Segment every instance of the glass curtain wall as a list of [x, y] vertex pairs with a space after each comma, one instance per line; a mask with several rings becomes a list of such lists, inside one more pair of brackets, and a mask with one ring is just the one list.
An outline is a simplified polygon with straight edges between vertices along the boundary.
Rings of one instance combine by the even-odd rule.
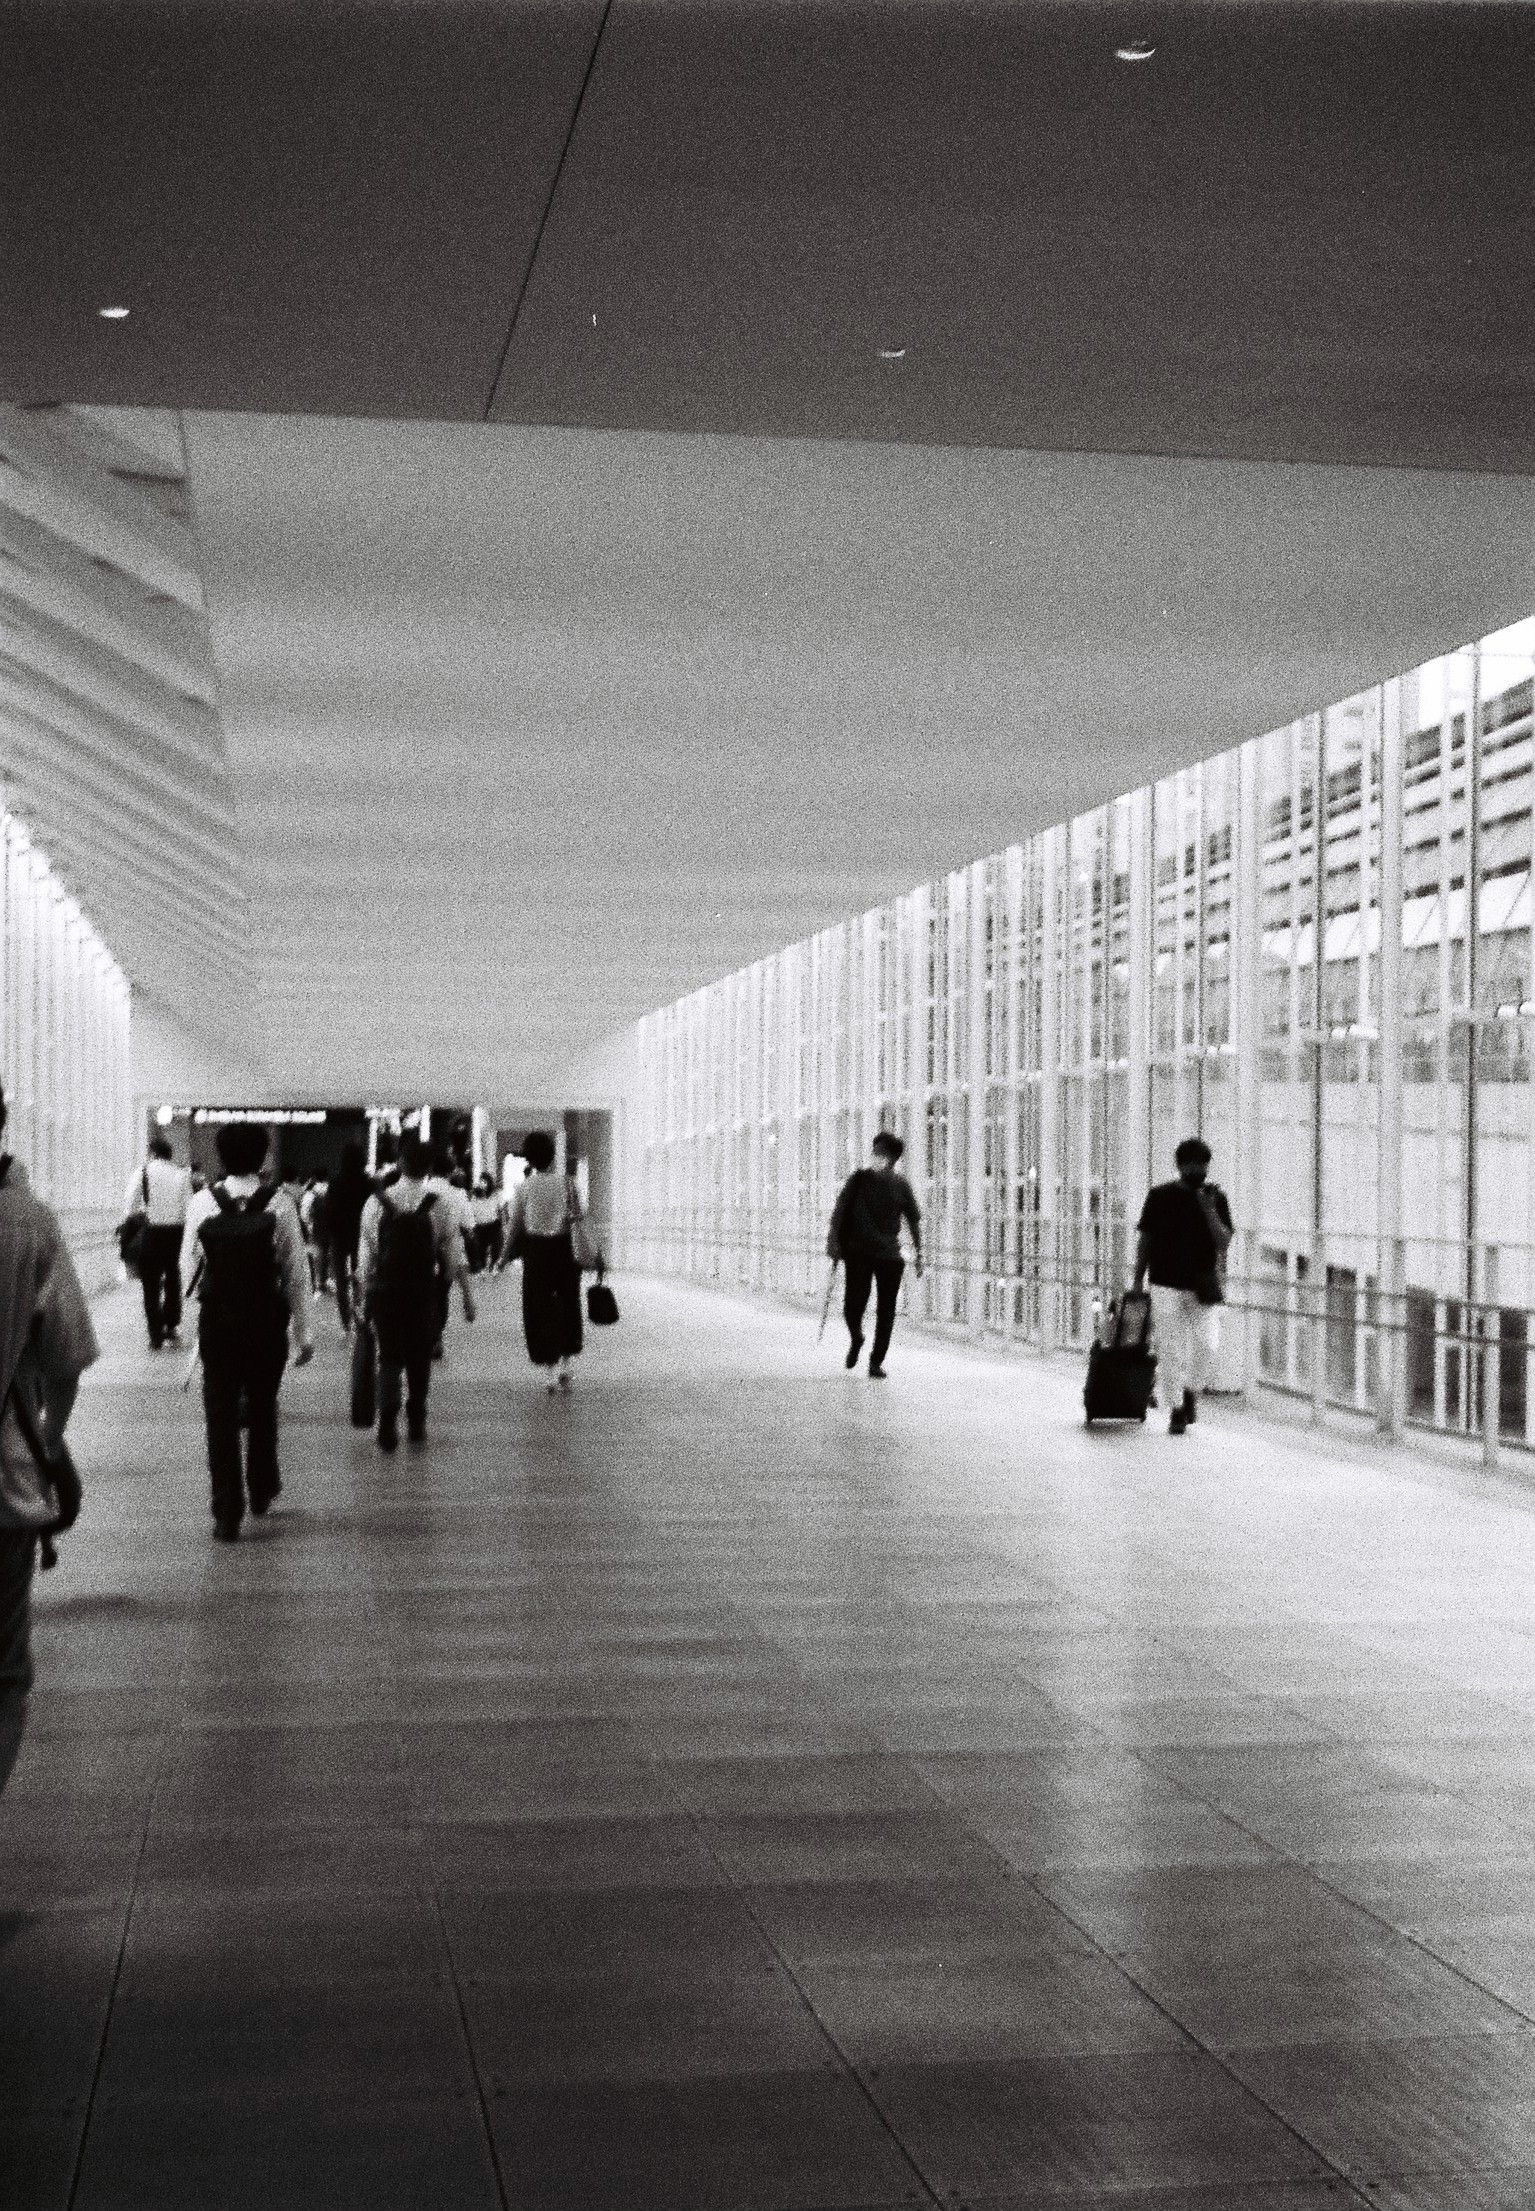
[[1042, 1344], [1082, 1343], [1128, 1272], [1140, 1199], [1186, 1133], [1206, 1136], [1238, 1222], [1224, 1378], [1374, 1415], [1387, 1430], [1413, 1420], [1499, 1442], [1534, 1442], [1535, 1104], [1531, 1067], [1532, 698], [1535, 621], [1526, 621], [1114, 801], [807, 940], [647, 1018], [638, 1028], [637, 1146], [622, 1204], [631, 1263], [801, 1296], [824, 1287], [824, 1221], [841, 1180], [881, 1126], [898, 1131], [926, 1218], [929, 1273], [906, 1288], [910, 1309], [935, 1323]]
[[122, 972], [21, 821], [0, 810], [0, 1073], [10, 1111], [3, 1144], [26, 1168], [35, 1191], [55, 1207], [86, 1279], [100, 1279], [100, 1261], [116, 1261], [111, 1231], [119, 1217], [134, 1150], [130, 1041], [131, 991]]

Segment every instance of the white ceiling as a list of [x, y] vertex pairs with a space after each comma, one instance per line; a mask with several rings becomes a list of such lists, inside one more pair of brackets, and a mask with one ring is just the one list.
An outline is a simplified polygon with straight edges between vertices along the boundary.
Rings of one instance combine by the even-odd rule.
[[849, 911], [1519, 615], [1535, 604], [1535, 479], [1433, 473], [528, 428], [195, 414], [184, 426], [228, 752], [246, 846], [267, 1055], [278, 1083], [308, 1097], [557, 1098], [585, 1047], [653, 1006]]

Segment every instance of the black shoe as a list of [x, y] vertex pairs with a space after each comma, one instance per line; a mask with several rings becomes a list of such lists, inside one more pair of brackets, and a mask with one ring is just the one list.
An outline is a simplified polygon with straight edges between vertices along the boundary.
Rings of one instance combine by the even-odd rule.
[[440, 1338], [433, 1344], [431, 1355], [433, 1361], [441, 1361], [445, 1355], [444, 1340]]
[[1197, 1400], [1192, 1390], [1185, 1390], [1182, 1402], [1182, 1409], [1186, 1425], [1192, 1426], [1197, 1418]]
[[399, 1441], [398, 1429], [394, 1423], [381, 1423], [378, 1430], [377, 1439], [379, 1448], [386, 1453], [391, 1453], [397, 1450]]
[[282, 1486], [280, 1478], [267, 1493], [250, 1492], [250, 1510], [255, 1517], [263, 1517], [281, 1492]]
[[1168, 1434], [1173, 1435], [1181, 1435], [1185, 1433], [1188, 1423], [1188, 1416], [1181, 1404], [1172, 1410], [1169, 1419]]
[[426, 1425], [424, 1420], [408, 1420], [407, 1427], [408, 1439], [411, 1444], [417, 1446], [424, 1445], [427, 1439]]
[[886, 1371], [882, 1365], [871, 1365], [868, 1370], [868, 1378], [882, 1380], [887, 1378]]
[[232, 1543], [238, 1540], [240, 1535], [240, 1519], [221, 1516], [215, 1519], [213, 1534], [215, 1540], [224, 1543]]
[[861, 1335], [852, 1338], [849, 1350], [846, 1356], [845, 1364], [848, 1370], [855, 1368], [860, 1355], [864, 1339]]

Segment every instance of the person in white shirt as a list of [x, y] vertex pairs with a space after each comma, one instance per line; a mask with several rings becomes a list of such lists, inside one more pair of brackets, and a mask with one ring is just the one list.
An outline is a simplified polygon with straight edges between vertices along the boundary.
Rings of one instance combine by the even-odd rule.
[[[467, 1272], [475, 1224], [472, 1203], [468, 1193], [447, 1171], [439, 1168], [425, 1175], [425, 1188], [431, 1192], [449, 1223]], [[450, 1308], [450, 1278], [445, 1274], [439, 1281], [438, 1306], [438, 1327], [432, 1355], [435, 1359], [443, 1356], [443, 1340]]]
[[[180, 1265], [185, 1288], [200, 1286], [199, 1334], [212, 1506], [216, 1538], [230, 1543], [238, 1538], [248, 1495], [251, 1513], [261, 1517], [282, 1490], [277, 1455], [278, 1396], [293, 1334], [295, 1366], [305, 1365], [313, 1353], [308, 1262], [296, 1209], [285, 1192], [263, 1184], [259, 1174], [267, 1152], [267, 1132], [257, 1124], [237, 1122], [219, 1128], [217, 1144], [224, 1177], [191, 1201], [184, 1232]], [[241, 1452], [241, 1403], [249, 1426], [245, 1464]]]
[[150, 1350], [179, 1342], [182, 1305], [179, 1259], [190, 1194], [190, 1172], [174, 1164], [171, 1143], [161, 1134], [151, 1140], [145, 1165], [131, 1178], [124, 1206], [129, 1217], [141, 1216], [146, 1220], [140, 1250], [139, 1269]]
[[555, 1144], [547, 1132], [534, 1131], [523, 1142], [522, 1155], [531, 1170], [514, 1195], [508, 1252], [522, 1262], [522, 1302], [525, 1337], [531, 1363], [549, 1369], [548, 1393], [569, 1392], [573, 1383], [574, 1361], [584, 1347], [580, 1277], [571, 1239], [570, 1224], [583, 1216], [576, 1184], [555, 1172]]

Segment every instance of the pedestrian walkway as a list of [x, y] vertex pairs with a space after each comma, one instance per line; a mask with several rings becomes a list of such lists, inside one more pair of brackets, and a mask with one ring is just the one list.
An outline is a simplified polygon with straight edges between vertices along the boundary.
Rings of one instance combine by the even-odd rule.
[[898, 1335], [885, 1388], [848, 1374], [806, 1318], [672, 1286], [620, 1283], [624, 1324], [590, 1344], [573, 1402], [548, 1398], [520, 1356], [511, 1283], [489, 1285], [476, 1331], [455, 1320], [433, 1387], [431, 1448], [386, 1459], [344, 1425], [344, 1345], [327, 1313], [319, 1357], [285, 1388], [282, 1505], [232, 1549], [210, 1543], [197, 1404], [179, 1393], [184, 1358], [148, 1355], [130, 1300], [114, 1299], [75, 1430], [88, 1514], [40, 1591], [35, 1722], [0, 1814], [0, 2202], [19, 2211], [823, 2211], [940, 2204], [998, 2211], [1315, 2211], [1347, 2200], [1424, 2211], [1535, 2204], [1535, 1494], [1498, 1479], [1327, 1444], [1210, 1407], [1190, 1436], [1082, 1429], [1074, 1374]]

